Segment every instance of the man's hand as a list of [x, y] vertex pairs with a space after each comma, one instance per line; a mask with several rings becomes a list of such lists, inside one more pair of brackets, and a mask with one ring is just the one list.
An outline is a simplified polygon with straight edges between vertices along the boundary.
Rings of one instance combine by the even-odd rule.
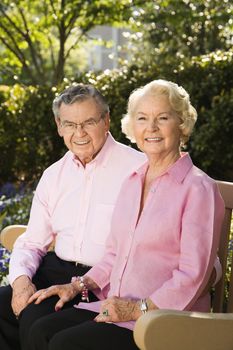
[[18, 317], [20, 313], [28, 304], [29, 298], [35, 293], [36, 289], [34, 285], [31, 281], [28, 276], [24, 275], [23, 275], [19, 277], [13, 282], [13, 283], [12, 287], [13, 291], [11, 304], [14, 314]]
[[77, 294], [81, 292], [81, 289], [76, 286], [72, 283], [68, 283], [70, 284], [56, 285], [52, 286], [46, 289], [41, 289], [31, 296], [28, 302], [30, 303], [35, 302], [35, 304], [39, 304], [40, 303], [44, 300], [50, 297], [55, 295], [59, 296], [60, 300], [56, 303], [55, 307], [55, 311], [59, 310], [63, 307], [65, 303], [73, 299]]

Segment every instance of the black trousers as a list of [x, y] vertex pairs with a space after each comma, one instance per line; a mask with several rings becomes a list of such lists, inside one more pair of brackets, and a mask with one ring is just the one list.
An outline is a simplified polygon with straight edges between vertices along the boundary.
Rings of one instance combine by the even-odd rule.
[[37, 320], [30, 329], [28, 340], [29, 346], [31, 350], [62, 350], [66, 349], [73, 350], [134, 350], [138, 349], [133, 339], [133, 331], [108, 323], [98, 323], [92, 320], [98, 314], [86, 310], [78, 309], [73, 307], [48, 315]]
[[[28, 336], [30, 332], [30, 329], [37, 320], [44, 316], [55, 313], [54, 307], [59, 297], [52, 297], [37, 305], [33, 304], [28, 305], [21, 313], [17, 321], [11, 307], [12, 290], [10, 286], [0, 287], [0, 350], [30, 350], [30, 346], [28, 344]], [[85, 274], [90, 269], [79, 264], [76, 266], [74, 263], [61, 260], [53, 252], [49, 252], [44, 258], [33, 279], [33, 282], [38, 290], [48, 287], [55, 284], [59, 284], [70, 283], [71, 277]], [[80, 302], [80, 297], [79, 295], [71, 301], [65, 304], [63, 308], [65, 309], [72, 308], [74, 304]], [[90, 300], [93, 301], [97, 300], [94, 294], [90, 293]]]

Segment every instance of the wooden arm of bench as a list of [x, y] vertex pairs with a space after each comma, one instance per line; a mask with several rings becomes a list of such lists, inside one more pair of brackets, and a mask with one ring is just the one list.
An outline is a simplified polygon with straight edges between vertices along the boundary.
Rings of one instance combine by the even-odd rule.
[[0, 236], [0, 241], [3, 246], [8, 250], [11, 251], [13, 247], [14, 243], [18, 236], [22, 234], [26, 230], [27, 226], [25, 225], [11, 225], [6, 227], [1, 231]]
[[[11, 225], [7, 226], [1, 231], [0, 236], [0, 242], [7, 250], [12, 251], [15, 241], [18, 237], [20, 235], [25, 232], [25, 231], [27, 227], [26, 225]], [[55, 243], [55, 239], [51, 244], [49, 248], [50, 252], [54, 250]]]
[[233, 313], [204, 313], [183, 311], [165, 310], [157, 310], [155, 311], [151, 311], [142, 316], [137, 320], [134, 331], [134, 338], [137, 345], [141, 350], [233, 350]]

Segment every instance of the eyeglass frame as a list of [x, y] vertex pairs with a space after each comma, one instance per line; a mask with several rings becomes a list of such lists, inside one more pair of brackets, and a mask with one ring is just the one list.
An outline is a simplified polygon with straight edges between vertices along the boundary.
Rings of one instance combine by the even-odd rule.
[[[80, 129], [87, 131], [88, 127], [86, 130], [85, 125], [86, 124], [87, 126], [87, 122], [91, 122], [89, 121], [95, 122], [92, 125], [94, 129], [101, 120], [105, 118], [106, 114], [101, 114], [98, 120], [92, 117], [80, 123], [76, 123], [71, 121], [66, 120], [62, 121], [59, 117], [59, 121], [62, 128], [64, 128], [64, 131], [67, 133], [73, 133], [77, 131], [78, 126], [82, 128]], [[73, 130], [71, 131], [67, 131], [65, 128], [64, 123], [66, 122], [70, 124], [70, 126], [72, 125]]]

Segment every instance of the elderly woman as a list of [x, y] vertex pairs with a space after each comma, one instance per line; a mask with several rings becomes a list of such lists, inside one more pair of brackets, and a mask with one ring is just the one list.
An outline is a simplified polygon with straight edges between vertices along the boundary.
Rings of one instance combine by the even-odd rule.
[[180, 148], [187, 142], [196, 120], [196, 111], [190, 102], [188, 93], [181, 87], [174, 83], [163, 80], [156, 80], [131, 93], [128, 104], [128, 112], [122, 121], [122, 127], [127, 136], [146, 154], [148, 161], [128, 177], [124, 183], [113, 216], [111, 232], [103, 259], [82, 277], [75, 276], [70, 284], [55, 286], [37, 292], [29, 301], [39, 303], [50, 295], [58, 295], [59, 299], [56, 305], [56, 310], [60, 310], [66, 301], [71, 300], [77, 293], [82, 293], [83, 300], [88, 301], [88, 291], [93, 291], [100, 301], [92, 302], [84, 302], [73, 308], [60, 311], [37, 321], [31, 329], [30, 338], [30, 349], [68, 350], [121, 349], [138, 349], [133, 340], [133, 331], [134, 324], [141, 314], [150, 310], [165, 308], [183, 310], [210, 311], [210, 294], [203, 295], [203, 290], [211, 274], [217, 250], [224, 209], [224, 205], [215, 182], [193, 164], [189, 154], [181, 152]]

